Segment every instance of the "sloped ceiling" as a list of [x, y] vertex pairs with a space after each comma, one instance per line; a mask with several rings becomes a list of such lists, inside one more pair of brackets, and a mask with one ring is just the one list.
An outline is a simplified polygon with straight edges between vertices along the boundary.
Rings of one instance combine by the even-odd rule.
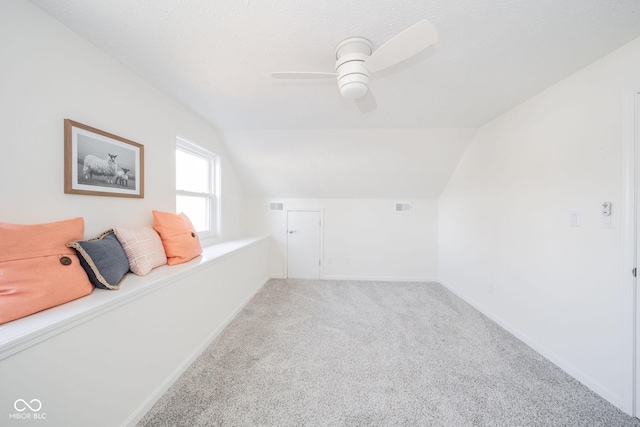
[[[166, 93], [196, 112], [222, 131], [241, 179], [250, 194], [269, 197], [384, 197], [388, 194], [412, 194], [416, 197], [438, 197], [476, 127], [640, 35], [640, 0], [403, 0], [259, 0], [182, 0], [31, 0], [35, 4]], [[374, 48], [425, 17], [433, 23], [439, 34], [438, 43], [415, 57], [376, 75], [371, 84], [379, 108], [363, 115], [352, 102], [341, 98], [334, 81], [273, 81], [271, 71], [333, 71], [335, 44], [350, 36], [362, 36], [372, 41]], [[385, 171], [385, 185], [378, 185], [372, 173], [374, 153], [388, 153], [388, 163], [374, 162]], [[414, 159], [430, 159], [441, 168]], [[359, 182], [348, 191], [344, 182]], [[445, 154], [442, 145], [453, 145]]]
[[374, 130], [343, 129], [339, 130], [317, 130], [312, 132], [304, 130], [229, 131], [224, 134], [232, 141], [230, 150], [242, 165], [250, 195], [295, 198], [430, 198], [441, 191], [462, 155], [474, 131], [470, 129]]

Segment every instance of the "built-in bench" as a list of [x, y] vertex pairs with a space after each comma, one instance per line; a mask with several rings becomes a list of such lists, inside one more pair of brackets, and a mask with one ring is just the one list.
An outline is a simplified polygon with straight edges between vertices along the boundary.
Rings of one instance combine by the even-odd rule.
[[[220, 243], [204, 249], [200, 257], [181, 265], [158, 267], [145, 276], [127, 275], [118, 291], [95, 289], [90, 295], [0, 326], [0, 401], [10, 404], [21, 399], [28, 402], [35, 398], [42, 404], [39, 412], [27, 415], [44, 419], [52, 425], [76, 425], [133, 426], [250, 300], [268, 279], [269, 237], [258, 237]], [[17, 416], [24, 418], [26, 412], [17, 412]]]
[[116, 291], [97, 289], [87, 296], [8, 323], [0, 326], [0, 360], [62, 332], [122, 305], [169, 285], [178, 283], [182, 278], [212, 263], [218, 262], [238, 251], [262, 241], [266, 237], [258, 237], [225, 242], [203, 248], [202, 255], [193, 260], [183, 264], [172, 266], [166, 265], [156, 268], [146, 276], [139, 276], [129, 273], [124, 280], [120, 289]]

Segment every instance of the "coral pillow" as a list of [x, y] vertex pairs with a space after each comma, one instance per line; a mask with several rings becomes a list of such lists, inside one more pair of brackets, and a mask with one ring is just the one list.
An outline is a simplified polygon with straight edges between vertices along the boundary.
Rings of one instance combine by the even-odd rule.
[[0, 223], [0, 324], [8, 322], [28, 315], [90, 294], [93, 288], [74, 251], [64, 245], [71, 240], [82, 239], [84, 232], [84, 221], [82, 217], [69, 220], [44, 224], [23, 225]]
[[139, 275], [146, 275], [154, 268], [163, 265], [167, 263], [167, 259], [163, 245], [159, 235], [150, 225], [136, 228], [115, 227], [114, 231], [124, 250], [128, 259], [130, 268], [133, 273]]
[[202, 250], [198, 235], [191, 222], [184, 213], [176, 214], [153, 210], [153, 227], [159, 234], [167, 256], [167, 264], [174, 265], [186, 262], [200, 255]]

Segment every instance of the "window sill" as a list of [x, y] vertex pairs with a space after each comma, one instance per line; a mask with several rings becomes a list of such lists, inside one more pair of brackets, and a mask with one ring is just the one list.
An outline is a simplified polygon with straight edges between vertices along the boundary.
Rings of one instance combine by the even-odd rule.
[[199, 239], [203, 247], [203, 248], [222, 243], [222, 237], [218, 233], [211, 231], [204, 232], [198, 232]]
[[183, 277], [217, 262], [237, 252], [252, 246], [268, 238], [258, 237], [225, 242], [210, 246], [204, 247], [202, 255], [186, 263], [174, 266], [163, 266], [156, 268], [146, 276], [139, 276], [129, 273], [123, 282], [121, 288], [116, 291], [107, 291], [100, 289], [96, 289], [88, 296], [28, 316], [5, 324], [0, 326], [0, 360], [5, 358], [109, 311], [152, 292], [179, 281]]

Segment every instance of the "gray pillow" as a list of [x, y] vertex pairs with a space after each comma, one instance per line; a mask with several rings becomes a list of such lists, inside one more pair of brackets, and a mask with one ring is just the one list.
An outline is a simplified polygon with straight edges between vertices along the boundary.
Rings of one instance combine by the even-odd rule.
[[121, 282], [129, 270], [129, 263], [125, 252], [115, 235], [113, 229], [109, 229], [96, 238], [88, 240], [69, 242], [66, 246], [74, 249], [77, 253], [81, 264], [88, 276], [91, 283], [99, 288], [113, 290], [119, 289]]

